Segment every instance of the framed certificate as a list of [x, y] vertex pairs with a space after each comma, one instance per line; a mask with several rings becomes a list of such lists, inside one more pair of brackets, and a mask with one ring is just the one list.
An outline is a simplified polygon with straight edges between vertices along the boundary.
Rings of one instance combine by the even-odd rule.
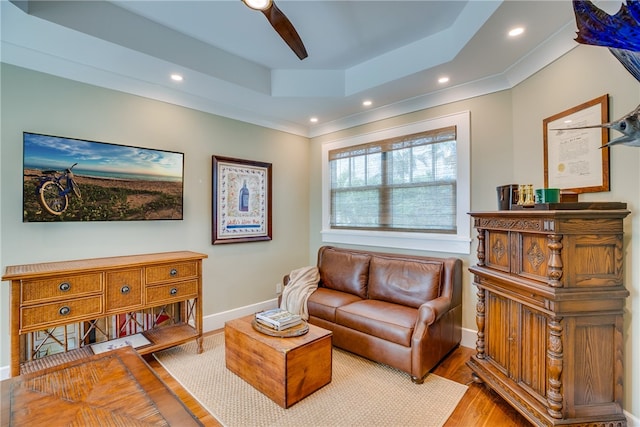
[[608, 121], [608, 94], [597, 98], [550, 117], [543, 120], [544, 152], [544, 182], [545, 188], [558, 188], [580, 193], [609, 191], [609, 148], [604, 146], [608, 141], [608, 129], [598, 126]]

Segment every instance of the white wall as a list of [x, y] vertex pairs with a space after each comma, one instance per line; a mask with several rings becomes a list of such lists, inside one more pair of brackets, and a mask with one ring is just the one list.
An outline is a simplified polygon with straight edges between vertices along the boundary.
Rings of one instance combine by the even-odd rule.
[[[543, 119], [606, 93], [610, 94], [610, 119], [616, 119], [633, 110], [640, 102], [640, 85], [606, 49], [580, 45], [566, 55], [512, 89], [441, 106], [311, 139], [310, 254], [314, 254], [321, 245], [321, 148], [323, 143], [342, 138], [466, 110], [471, 112], [471, 211], [495, 210], [497, 206], [496, 187], [503, 184], [530, 183], [536, 188], [543, 187]], [[625, 285], [630, 292], [625, 317], [625, 356], [624, 409], [633, 414], [640, 415], [640, 368], [631, 363], [640, 356], [640, 339], [634, 339], [640, 328], [640, 308], [640, 148], [618, 146], [611, 149], [611, 191], [582, 195], [580, 201], [622, 201], [627, 203], [631, 214], [625, 221]], [[476, 331], [475, 317], [476, 289], [471, 283], [470, 273], [463, 277], [463, 328]], [[476, 233], [472, 232], [471, 256], [461, 256], [465, 269], [478, 261], [476, 255], [477, 243]], [[427, 253], [436, 256], [447, 256], [452, 254]], [[385, 248], [368, 248], [375, 250], [388, 250]], [[620, 134], [612, 131], [612, 138]]]
[[[3, 64], [1, 71], [1, 104], [0, 177], [2, 184], [0, 195], [0, 263], [3, 273], [6, 265], [95, 257], [182, 250], [202, 252], [210, 257], [203, 262], [203, 310], [205, 316], [275, 298], [275, 283], [291, 270], [308, 264], [308, 167], [309, 145], [305, 138], [167, 104], [75, 82]], [[185, 152], [184, 219], [179, 221], [60, 223], [22, 223], [22, 135], [24, 131]], [[273, 163], [273, 240], [269, 242], [211, 245], [211, 158], [213, 154]], [[9, 365], [9, 322], [8, 282], [2, 282], [0, 289], [0, 366]]]

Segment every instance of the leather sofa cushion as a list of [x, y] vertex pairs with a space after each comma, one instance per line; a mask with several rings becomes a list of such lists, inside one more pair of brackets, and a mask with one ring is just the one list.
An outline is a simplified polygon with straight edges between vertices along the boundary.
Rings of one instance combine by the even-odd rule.
[[398, 344], [408, 347], [411, 345], [411, 339], [417, 318], [418, 313], [417, 309], [377, 300], [363, 300], [340, 307], [336, 310], [336, 323], [345, 327]]
[[415, 260], [407, 261], [377, 256], [371, 258], [369, 277], [369, 298], [417, 308], [424, 303], [436, 298], [440, 295], [443, 265], [441, 262]]
[[318, 288], [312, 293], [307, 302], [308, 311], [310, 316], [315, 317], [334, 323], [336, 322], [336, 309], [341, 306], [362, 300], [360, 297], [347, 293], [324, 288]]
[[320, 276], [320, 282], [319, 286], [349, 293], [363, 298], [367, 298], [367, 288], [369, 265], [371, 256], [367, 254], [358, 254], [342, 251], [338, 251], [331, 249], [327, 249], [322, 253], [322, 257], [318, 261], [318, 265]]

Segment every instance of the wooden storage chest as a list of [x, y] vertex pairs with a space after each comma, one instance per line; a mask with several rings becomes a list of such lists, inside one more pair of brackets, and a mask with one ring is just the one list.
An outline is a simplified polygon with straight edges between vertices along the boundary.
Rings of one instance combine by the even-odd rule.
[[310, 324], [308, 333], [302, 336], [284, 338], [269, 336], [256, 331], [251, 323], [253, 315], [229, 321], [225, 325], [225, 357], [226, 367], [282, 407], [286, 409], [330, 382], [332, 377], [332, 332]]

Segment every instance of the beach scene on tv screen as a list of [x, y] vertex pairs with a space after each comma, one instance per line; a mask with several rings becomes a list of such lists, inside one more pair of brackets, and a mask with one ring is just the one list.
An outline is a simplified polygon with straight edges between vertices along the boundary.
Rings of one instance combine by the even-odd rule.
[[146, 148], [23, 132], [23, 222], [167, 220], [180, 220], [183, 216], [183, 153]]

